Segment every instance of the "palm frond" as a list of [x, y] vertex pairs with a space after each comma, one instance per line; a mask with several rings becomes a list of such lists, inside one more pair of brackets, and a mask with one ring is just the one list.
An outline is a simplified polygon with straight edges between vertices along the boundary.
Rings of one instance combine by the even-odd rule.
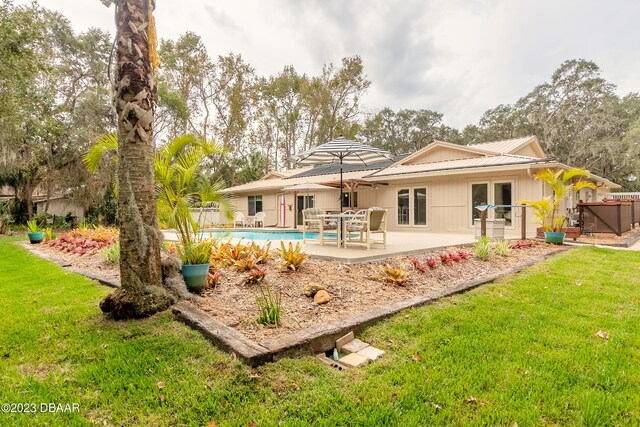
[[589, 178], [591, 176], [590, 175], [589, 171], [583, 169], [577, 168], [571, 168], [571, 169], [564, 171], [563, 177], [562, 178], [562, 182], [566, 184], [567, 182], [573, 178], [578, 176], [581, 177]]
[[94, 173], [96, 172], [105, 154], [117, 152], [118, 146], [117, 136], [115, 133], [103, 134], [83, 157], [83, 162], [89, 172]]

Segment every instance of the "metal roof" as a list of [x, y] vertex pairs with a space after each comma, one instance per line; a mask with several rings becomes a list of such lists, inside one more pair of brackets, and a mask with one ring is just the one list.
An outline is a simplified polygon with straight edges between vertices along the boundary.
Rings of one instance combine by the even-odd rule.
[[370, 178], [387, 177], [391, 176], [413, 174], [454, 169], [460, 169], [521, 164], [546, 162], [550, 160], [523, 156], [507, 155], [497, 155], [495, 156], [489, 156], [445, 161], [395, 166], [374, 172], [366, 176]]
[[507, 154], [511, 153], [519, 148], [527, 142], [531, 140], [532, 136], [527, 136], [525, 137], [512, 139], [499, 141], [485, 142], [487, 143], [472, 144], [468, 145], [468, 147], [480, 149], [492, 152], [499, 154]]

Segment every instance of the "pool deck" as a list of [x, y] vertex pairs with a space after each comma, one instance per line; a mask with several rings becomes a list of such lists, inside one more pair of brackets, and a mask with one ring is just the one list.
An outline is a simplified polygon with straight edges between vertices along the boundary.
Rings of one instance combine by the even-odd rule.
[[[471, 245], [476, 241], [472, 233], [466, 234], [419, 232], [387, 232], [387, 246], [385, 250], [381, 244], [376, 244], [369, 250], [361, 246], [350, 246], [346, 248], [338, 247], [335, 242], [330, 241], [321, 246], [317, 240], [308, 240], [303, 246], [303, 251], [309, 254], [313, 259], [336, 260], [348, 264], [360, 263], [380, 260], [385, 258], [441, 249], [451, 246]], [[175, 233], [171, 231], [162, 231], [166, 241], [177, 241]], [[301, 240], [274, 240], [272, 242], [272, 248], [279, 247], [281, 241], [302, 244]], [[274, 231], [282, 231], [282, 229], [270, 229]], [[252, 232], [256, 229], [247, 229]], [[374, 236], [379, 239], [380, 235]], [[244, 229], [234, 229], [239, 231]]]

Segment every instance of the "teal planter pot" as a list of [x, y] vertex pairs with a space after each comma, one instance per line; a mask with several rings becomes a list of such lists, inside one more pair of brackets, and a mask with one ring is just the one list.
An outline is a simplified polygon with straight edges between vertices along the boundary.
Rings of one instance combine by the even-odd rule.
[[30, 243], [35, 244], [41, 243], [43, 241], [44, 237], [44, 232], [39, 232], [35, 233], [28, 233], [28, 238], [29, 236]]
[[209, 268], [209, 263], [204, 264], [196, 264], [190, 265], [184, 263], [180, 271], [183, 277], [185, 282], [188, 289], [194, 291], [199, 291], [203, 289], [206, 285]]
[[544, 233], [545, 237], [545, 242], [554, 244], [563, 245], [565, 236], [566, 233], [562, 232], [546, 232]]

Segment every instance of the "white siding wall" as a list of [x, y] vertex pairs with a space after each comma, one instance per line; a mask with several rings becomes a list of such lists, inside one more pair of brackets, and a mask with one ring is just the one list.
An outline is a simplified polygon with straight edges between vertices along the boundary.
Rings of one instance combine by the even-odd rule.
[[[380, 206], [389, 210], [389, 229], [395, 231], [412, 229], [439, 232], [471, 233], [473, 230], [471, 220], [471, 183], [478, 182], [512, 182], [513, 204], [520, 199], [531, 199], [536, 200], [542, 197], [542, 185], [527, 175], [526, 171], [516, 171], [509, 173], [498, 173], [490, 175], [477, 174], [457, 175], [404, 180], [400, 183], [394, 182], [380, 190], [378, 202]], [[427, 187], [427, 226], [405, 226], [397, 224], [397, 207], [396, 194], [400, 188]], [[513, 210], [512, 225], [507, 231], [509, 235], [519, 235], [521, 227], [521, 210], [517, 208]], [[530, 208], [527, 212], [527, 227], [528, 235], [532, 235], [536, 232], [532, 213]]]
[[[50, 215], [61, 216], [63, 217], [70, 213], [78, 218], [78, 221], [82, 221], [84, 218], [84, 211], [83, 207], [67, 199], [53, 199], [55, 200], [50, 200], [49, 205], [48, 212]], [[36, 212], [39, 214], [45, 212], [46, 202], [38, 202], [36, 206]]]

